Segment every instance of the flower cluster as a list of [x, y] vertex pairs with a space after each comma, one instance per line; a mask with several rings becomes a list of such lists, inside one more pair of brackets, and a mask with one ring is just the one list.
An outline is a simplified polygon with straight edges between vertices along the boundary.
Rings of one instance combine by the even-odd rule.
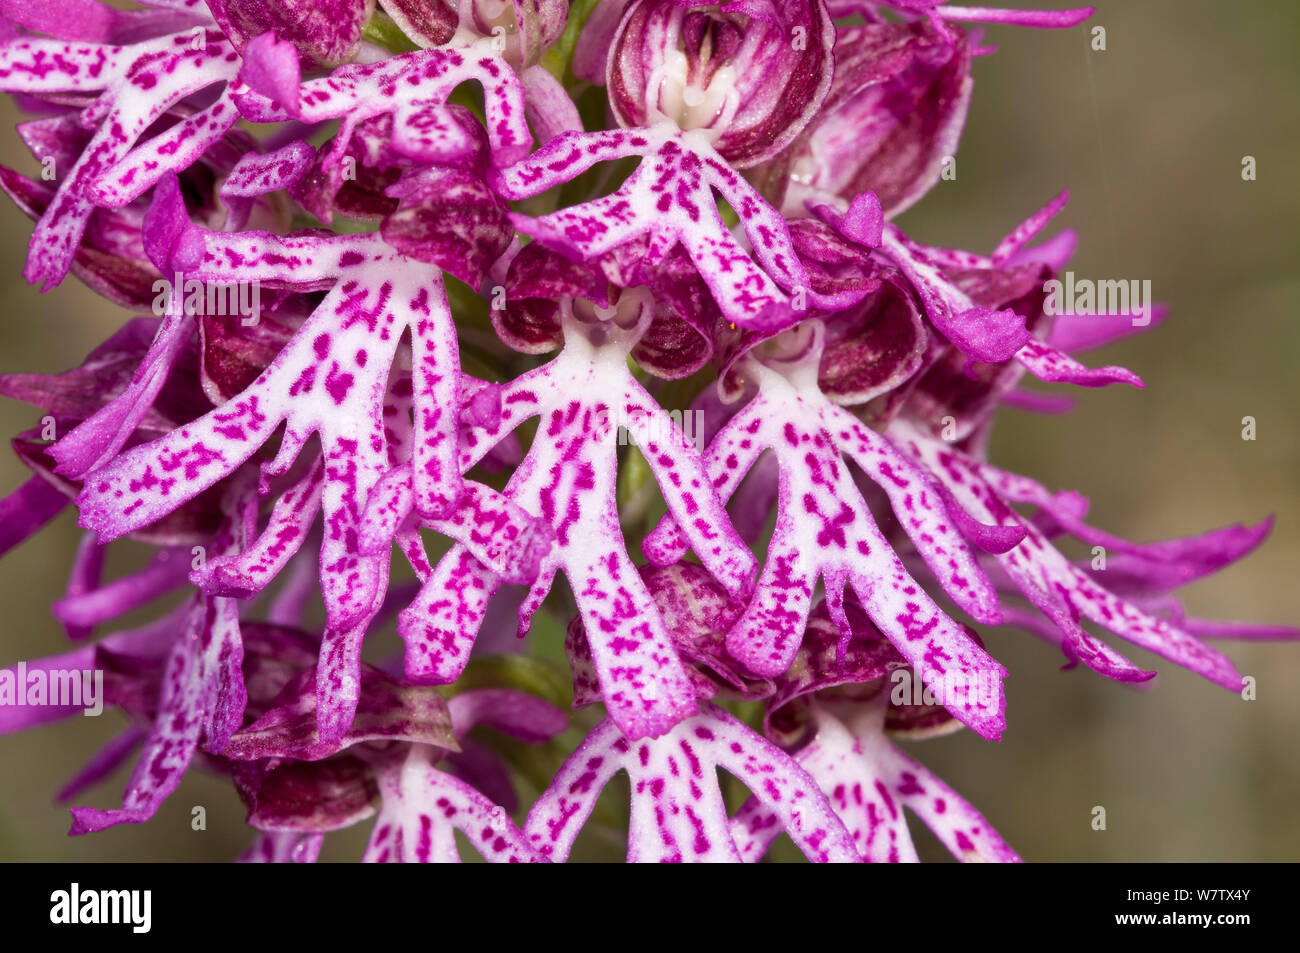
[[[231, 777], [256, 833], [244, 860], [313, 861], [325, 834], [375, 816], [366, 861], [458, 861], [456, 831], [488, 860], [564, 861], [585, 824], [625, 825], [628, 860], [757, 861], [782, 832], [813, 861], [916, 860], [902, 809], [911, 810], [960, 860], [1017, 860], [983, 815], [894, 743], [966, 728], [991, 741], [1005, 731], [1004, 670], [973, 626], [1026, 628], [1105, 677], [1136, 682], [1153, 677], [1082, 626], [1084, 619], [1233, 691], [1242, 677], [1203, 637], [1294, 637], [1293, 630], [1188, 619], [1170, 592], [1251, 552], [1270, 527], [1232, 527], [1186, 539], [1136, 545], [1085, 524], [1086, 501], [990, 464], [986, 438], [1002, 404], [1052, 409], [1017, 385], [1023, 376], [1086, 387], [1142, 382], [1126, 368], [1085, 366], [1074, 355], [1144, 326], [1131, 315], [1052, 316], [1045, 289], [1073, 251], [1072, 232], [1038, 240], [1066, 196], [1027, 217], [987, 254], [924, 245], [894, 220], [936, 184], [958, 144], [982, 47], [969, 22], [1072, 28], [1091, 11], [1014, 11], [941, 5], [935, 0], [457, 0], [150, 0], [128, 13], [87, 1], [12, 0], [0, 16], [0, 86], [33, 115], [17, 131], [43, 169], [38, 178], [0, 168], [0, 185], [36, 223], [24, 276], [49, 290], [71, 274], [137, 314], [67, 373], [0, 377], [0, 393], [39, 407], [45, 424], [13, 440], [33, 477], [1, 503], [0, 552], [20, 543], [72, 503], [86, 532], [56, 614], [75, 648], [23, 666], [25, 674], [94, 668], [131, 725], [62, 792], [69, 799], [136, 757], [120, 807], [73, 809], [73, 834], [148, 820], [193, 764]], [[569, 671], [558, 678], [540, 637], [521, 643], [539, 612], [559, 617]], [[29, 702], [0, 704], [0, 732], [27, 728], [76, 709]], [[144, 570], [105, 580], [106, 551], [125, 539], [156, 549]], [[99, 633], [130, 612], [184, 589], [181, 606], [138, 628]], [[362, 661], [363, 643], [394, 620], [405, 650], [387, 661]], [[1104, 566], [1071, 560], [1055, 544], [1063, 536], [1106, 549]], [[630, 805], [601, 795], [617, 772], [629, 776]]]

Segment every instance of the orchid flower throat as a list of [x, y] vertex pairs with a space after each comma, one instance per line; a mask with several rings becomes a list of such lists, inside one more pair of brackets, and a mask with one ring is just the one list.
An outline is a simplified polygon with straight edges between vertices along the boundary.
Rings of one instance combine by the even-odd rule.
[[825, 343], [825, 328], [822, 320], [810, 319], [759, 344], [748, 356], [752, 362], [746, 365], [752, 370], [758, 366], [779, 373], [798, 389], [818, 389], [818, 367]]
[[604, 306], [588, 298], [569, 298], [561, 300], [561, 310], [569, 312], [584, 329], [589, 340], [597, 346], [603, 341], [600, 335], [609, 332], [617, 333], [615, 329], [626, 332], [635, 339], [648, 327], [654, 306], [653, 295], [646, 288], [617, 289], [612, 290], [610, 303]]
[[724, 132], [741, 103], [737, 80], [761, 43], [761, 31], [748, 30], [749, 17], [722, 14], [716, 5], [705, 8], [672, 8], [665, 26], [667, 51], [647, 82], [647, 114], [652, 120], [665, 119], [674, 122], [682, 131], [703, 130], [711, 141]]
[[499, 54], [514, 66], [520, 66], [522, 51], [520, 47], [520, 27], [514, 3], [510, 0], [461, 0], [459, 7], [459, 25], [452, 42], [473, 45]]

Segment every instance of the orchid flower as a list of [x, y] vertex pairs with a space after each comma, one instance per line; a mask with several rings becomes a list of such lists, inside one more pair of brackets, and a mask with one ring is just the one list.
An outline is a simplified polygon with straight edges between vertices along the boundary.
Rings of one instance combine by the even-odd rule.
[[[93, 474], [81, 496], [82, 522], [110, 540], [158, 518], [232, 473], [254, 454], [282, 421], [287, 425], [277, 453], [264, 469], [263, 476], [285, 476], [313, 433], [320, 434], [321, 455], [279, 500], [266, 530], [251, 548], [199, 572], [197, 581], [215, 591], [247, 596], [260, 590], [298, 549], [319, 510], [326, 529], [321, 548], [321, 583], [330, 625], [321, 672], [321, 717], [341, 733], [355, 703], [355, 670], [363, 634], [384, 596], [388, 573], [385, 553], [359, 544], [365, 502], [391, 464], [382, 409], [391, 367], [405, 334], [410, 336], [416, 402], [410, 462], [415, 508], [437, 527], [460, 539], [511, 581], [531, 582], [547, 540], [537, 538], [528, 515], [462, 483], [456, 461], [456, 422], [446, 408], [458, 405], [455, 343], [438, 270], [410, 261], [375, 236], [346, 237], [327, 244], [246, 232], [238, 239], [211, 235], [191, 273], [214, 281], [273, 281], [316, 286], [330, 281], [332, 290], [263, 374], [238, 396], [164, 438], [126, 452]], [[516, 546], [476, 534], [474, 525], [490, 512], [508, 524]], [[421, 543], [408, 531], [405, 541], [418, 568], [428, 570]], [[467, 506], [450, 520], [439, 519], [463, 499]]]
[[[37, 224], [24, 274], [28, 281], [52, 287], [60, 283], [70, 267], [95, 206], [119, 207], [144, 192], [166, 173], [186, 169], [229, 130], [240, 117], [232, 100], [241, 61], [232, 44], [216, 29], [197, 27], [123, 46], [74, 38], [19, 38], [0, 48], [0, 90], [47, 98], [72, 96], [81, 102], [81, 125], [97, 130], [85, 144], [72, 167], [58, 173], [60, 188]], [[184, 99], [220, 83], [228, 86], [214, 104], [175, 123], [172, 127], [137, 148], [138, 141], [151, 126]], [[40, 22], [41, 31], [60, 31], [60, 24]]]
[[[564, 348], [553, 361], [502, 388], [500, 421], [495, 427], [471, 428], [462, 445], [461, 468], [471, 468], [499, 439], [530, 416], [540, 420], [531, 447], [505, 489], [506, 497], [547, 522], [555, 535], [555, 547], [543, 558], [538, 578], [519, 610], [521, 632], [544, 599], [557, 569], [567, 575], [579, 610], [592, 635], [592, 653], [612, 718], [632, 738], [660, 734], [694, 709], [694, 696], [663, 623], [628, 554], [619, 527], [616, 495], [617, 459], [616, 429], [621, 422], [636, 435], [669, 507], [704, 564], [734, 593], [750, 587], [755, 561], [733, 530], [691, 444], [628, 370], [627, 358], [651, 321], [645, 293], [638, 288], [601, 313], [579, 302], [563, 309]], [[465, 664], [489, 601], [502, 580], [463, 546], [455, 546], [443, 557], [411, 606], [403, 612], [399, 630], [406, 641], [406, 674], [415, 681], [453, 681]]]
[[[912, 466], [890, 443], [825, 398], [816, 384], [824, 331], [817, 323], [807, 323], [768, 343], [769, 362], [747, 356], [745, 371], [755, 379], [758, 393], [715, 437], [705, 456], [709, 478], [723, 497], [729, 496], [761, 453], [770, 449], [779, 460], [781, 490], [776, 527], [752, 602], [728, 635], [728, 650], [755, 672], [774, 676], [788, 668], [798, 648], [819, 576], [824, 582], [831, 610], [848, 641], [849, 629], [842, 613], [844, 587], [851, 585], [877, 624], [926, 680], [954, 682], [954, 714], [986, 737], [998, 738], [1003, 728], [1002, 669], [922, 589], [881, 532], [849, 472], [846, 457], [851, 459], [884, 491], [911, 540], [955, 602], [979, 620], [994, 623], [1000, 618], [995, 592], [957, 528], [931, 475]], [[680, 559], [689, 543], [678, 523], [668, 517], [646, 540], [647, 557], [662, 566]]]
[[[792, 293], [809, 285], [789, 240], [784, 221], [698, 134], [683, 134], [673, 125], [664, 123], [647, 129], [561, 134], [527, 159], [503, 171], [496, 187], [507, 197], [519, 199], [537, 195], [576, 177], [598, 162], [644, 154], [646, 161], [612, 196], [529, 221], [516, 216], [512, 219], [519, 230], [575, 258], [592, 258], [648, 235], [647, 266], [659, 261], [680, 242], [729, 321], [742, 327], [770, 327], [791, 324]], [[713, 196], [716, 190], [737, 213], [753, 246], [752, 255], [744, 250], [723, 223]]]
[[[768, 0], [753, 4], [732, 3], [712, 13], [670, 0], [636, 0], [628, 6], [613, 38], [606, 81], [619, 131], [564, 134], [553, 139], [533, 156], [502, 172], [498, 188], [509, 198], [527, 198], [569, 181], [596, 164], [633, 156], [645, 157], [639, 168], [613, 195], [530, 222], [515, 218], [518, 229], [576, 258], [592, 258], [645, 234], [651, 238], [646, 263], [651, 266], [679, 244], [687, 252], [729, 322], [748, 328], [790, 324], [792, 308], [805, 308], [791, 297], [812, 295], [781, 218], [735, 170], [761, 161], [783, 148], [813, 116], [830, 84], [833, 29], [821, 0]], [[753, 251], [749, 254], [733, 239], [717, 209], [715, 191], [738, 217]]]
[[[927, 704], [931, 686], [915, 684], [916, 673], [872, 625], [858, 604], [848, 605], [853, 640], [842, 654], [839, 648], [841, 636], [824, 603], [814, 610], [797, 660], [775, 684], [764, 721], [769, 733], [795, 749], [794, 758], [815, 779], [852, 835], [855, 848], [865, 862], [915, 862], [918, 857], [903, 814], [905, 808], [921, 818], [959, 860], [1014, 862], [1020, 859], [975, 808], [891, 741], [891, 736], [917, 740], [951, 732], [958, 724], [942, 706]], [[753, 862], [764, 854], [779, 831], [777, 820], [759, 800], [751, 798], [732, 818], [732, 831], [743, 859]]]
[[[71, 645], [0, 669], [0, 736], [73, 716], [80, 706], [45, 689], [72, 671], [93, 670], [128, 723], [66, 783], [59, 800], [83, 804], [114, 770], [135, 763], [120, 803], [72, 808], [73, 835], [148, 821], [194, 767], [231, 782], [247, 810], [246, 862], [308, 863], [335, 848], [326, 835], [372, 820], [365, 862], [459, 862], [461, 840], [488, 861], [548, 863], [583, 857], [580, 832], [596, 828], [632, 861], [759, 861], [783, 833], [813, 862], [915, 861], [909, 810], [960, 860], [1019, 860], [982, 813], [924, 767], [911, 745], [969, 727], [976, 746], [1008, 731], [1003, 667], [984, 642], [990, 627], [1026, 629], [1103, 675], [1132, 684], [1153, 677], [1084, 628], [1093, 623], [1231, 690], [1243, 681], [1231, 660], [1202, 639], [1295, 640], [1291, 627], [1189, 618], [1174, 591], [1249, 554], [1273, 523], [1137, 544], [1086, 523], [1087, 500], [998, 467], [988, 437], [1004, 405], [1059, 413], [1071, 400], [1017, 389], [1024, 376], [1085, 388], [1142, 381], [1125, 367], [1085, 367], [1076, 354], [1159, 324], [1165, 309], [1081, 318], [1053, 314], [1047, 288], [1075, 248], [1073, 230], [1039, 238], [1067, 201], [1063, 192], [985, 253], [928, 245], [897, 219], [930, 192], [956, 154], [986, 47], [972, 23], [1071, 29], [1091, 10], [1006, 10], [919, 0], [592, 0], [149, 0], [132, 12], [85, 0], [0, 3], [0, 87], [30, 114], [15, 130], [42, 172], [0, 168], [0, 187], [35, 224], [24, 276], [48, 292], [70, 274], [131, 313], [69, 371], [0, 375], [0, 391], [41, 414], [12, 444], [31, 476], [0, 501], [0, 556], [74, 507], [82, 533], [52, 617]], [[1109, 562], [1074, 561], [1055, 546], [1061, 536], [1102, 550]], [[403, 651], [372, 664], [370, 650], [392, 625]], [[135, 569], [114, 569], [118, 549], [149, 548]]]
[[[160, 803], [176, 788], [202, 742], [205, 752], [220, 754], [241, 723], [247, 702], [247, 691], [242, 672], [243, 652], [238, 605], [234, 599], [199, 593], [172, 628], [172, 642], [165, 654], [155, 717], [119, 811], [74, 807], [72, 834], [94, 831], [121, 823], [139, 823], [151, 818]], [[211, 545], [218, 554], [238, 548], [246, 523], [245, 510], [253, 498], [247, 487], [238, 482], [231, 484], [225, 499], [226, 521]]]

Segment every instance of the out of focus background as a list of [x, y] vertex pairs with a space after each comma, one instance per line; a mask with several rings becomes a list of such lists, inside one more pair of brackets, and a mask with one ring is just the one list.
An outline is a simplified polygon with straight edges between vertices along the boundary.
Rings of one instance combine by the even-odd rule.
[[[1055, 225], [1077, 227], [1082, 242], [1071, 268], [1080, 278], [1150, 279], [1155, 297], [1173, 307], [1164, 327], [1087, 356], [1088, 363], [1123, 363], [1144, 378], [1148, 387], [1078, 391], [1078, 409], [1068, 416], [1040, 417], [1007, 410], [994, 438], [993, 459], [1001, 466], [1092, 498], [1091, 522], [1127, 538], [1152, 541], [1276, 515], [1274, 534], [1257, 555], [1183, 592], [1190, 615], [1300, 624], [1300, 272], [1296, 267], [1300, 244], [1300, 107], [1300, 7], [1292, 0], [1102, 0], [1089, 24], [1063, 33], [993, 26], [985, 36], [999, 51], [977, 62], [974, 102], [953, 181], [942, 182], [901, 223], [920, 242], [988, 252], [1009, 228], [1068, 185], [1072, 201]], [[1061, 672], [1059, 652], [1028, 635], [1006, 630], [986, 634], [992, 651], [1009, 669], [1008, 731], [999, 745], [965, 732], [913, 746], [913, 753], [979, 807], [1025, 859], [1109, 861], [1300, 860], [1300, 645], [1219, 643], [1259, 685], [1251, 702], [1113, 638], [1132, 659], [1162, 674], [1147, 690], [1132, 690], [1082, 669]], [[78, 718], [0, 741], [0, 860], [226, 860], [247, 842], [242, 808], [229, 784], [193, 770], [151, 823], [76, 839], [66, 837], [69, 817], [53, 795], [88, 757], [123, 726], [112, 711], [96, 719]], [[20, 278], [31, 224], [7, 202], [0, 204], [0, 371], [60, 371], [75, 365], [128, 317], [72, 280], [41, 296]], [[47, 610], [62, 592], [79, 533], [70, 509], [43, 533], [0, 561], [0, 665], [63, 651], [67, 640]], [[0, 162], [33, 174], [36, 168], [11, 130], [19, 114], [6, 102], [0, 114]], [[34, 426], [37, 410], [0, 400], [0, 434]], [[127, 774], [124, 770], [77, 802], [116, 805]], [[28, 477], [15, 457], [0, 453], [0, 493]], [[207, 808], [207, 830], [191, 830], [191, 807]], [[1257, 440], [1242, 441], [1242, 417], [1257, 421]], [[1105, 27], [1105, 51], [1092, 50], [1092, 26]], [[1256, 158], [1256, 181], [1241, 178], [1245, 155]], [[1091, 828], [1095, 806], [1106, 808], [1106, 831]], [[913, 824], [926, 857], [943, 855]]]

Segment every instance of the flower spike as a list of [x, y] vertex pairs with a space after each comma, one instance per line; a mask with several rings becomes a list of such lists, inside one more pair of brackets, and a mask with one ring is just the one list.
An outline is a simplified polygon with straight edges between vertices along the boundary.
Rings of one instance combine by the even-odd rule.
[[[749, 356], [745, 369], [757, 382], [758, 393], [715, 437], [706, 454], [706, 467], [721, 496], [728, 498], [763, 450], [773, 451], [781, 468], [777, 526], [754, 598], [727, 638], [728, 650], [755, 672], [772, 676], [786, 670], [799, 646], [817, 578], [824, 579], [832, 612], [838, 614], [846, 584], [852, 586], [874, 620], [926, 680], [953, 684], [952, 712], [984, 736], [997, 739], [1003, 728], [1002, 668], [929, 598], [906, 568], [880, 530], [847, 469], [845, 457], [853, 459], [886, 494], [912, 542], [955, 601], [982, 622], [999, 621], [996, 593], [955, 527], [932, 477], [906, 463], [903, 455], [845, 411], [832, 405], [817, 388], [816, 375], [824, 331], [813, 321], [766, 346], [788, 348], [765, 364]], [[646, 539], [646, 554], [663, 566], [680, 558], [688, 545], [675, 522], [668, 518]], [[990, 674], [995, 687], [992, 693], [982, 690]], [[847, 621], [840, 621], [847, 642]]]
[[[465, 845], [492, 863], [582, 860], [617, 842], [631, 861], [760, 861], [784, 833], [813, 862], [916, 861], [909, 811], [959, 860], [1019, 860], [982, 814], [902, 747], [970, 728], [967, 746], [1002, 739], [1009, 717], [991, 626], [1024, 629], [1060, 651], [1064, 663], [1135, 685], [1155, 676], [1087, 629], [1089, 621], [1249, 699], [1256, 687], [1211, 640], [1298, 641], [1294, 627], [1189, 617], [1178, 591], [1259, 548], [1273, 520], [1143, 544], [1099, 528], [1085, 497], [1001, 468], [992, 434], [1002, 408], [1061, 414], [1083, 399], [1025, 389], [1026, 378], [1087, 388], [1143, 381], [1123, 366], [1088, 366], [1080, 354], [1159, 326], [1168, 310], [1134, 282], [1076, 286], [1068, 266], [1080, 236], [1046, 229], [1067, 204], [1064, 190], [982, 252], [926, 244], [898, 217], [925, 197], [944, 199], [988, 45], [984, 25], [1077, 28], [1091, 8], [1017, 10], [914, 0], [149, 0], [130, 12], [98, 0], [0, 0], [0, 86], [27, 115], [14, 130], [39, 172], [0, 168], [0, 188], [35, 225], [23, 274], [47, 291], [71, 274], [129, 313], [66, 372], [0, 374], [0, 393], [36, 409], [11, 444], [29, 478], [0, 497], [0, 557], [73, 508], [83, 531], [49, 618], [71, 645], [0, 669], [0, 735], [113, 706], [129, 721], [65, 783], [59, 799], [74, 802], [134, 758], [129, 785], [115, 808], [73, 807], [73, 834], [149, 820], [192, 767], [231, 782], [247, 809], [247, 863], [315, 863], [329, 833], [370, 821], [365, 862], [460, 862]], [[403, 650], [370, 660], [394, 625]]]

